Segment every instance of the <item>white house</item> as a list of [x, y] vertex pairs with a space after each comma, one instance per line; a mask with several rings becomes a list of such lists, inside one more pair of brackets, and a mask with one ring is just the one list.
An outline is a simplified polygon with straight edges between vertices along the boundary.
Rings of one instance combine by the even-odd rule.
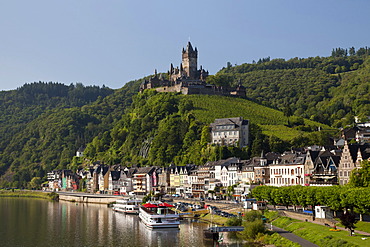
[[249, 121], [245, 120], [241, 117], [234, 118], [230, 118], [216, 119], [215, 122], [210, 125], [212, 129], [211, 132], [212, 144], [221, 145], [245, 147], [249, 144]]
[[304, 186], [304, 164], [283, 164], [279, 163], [281, 164], [274, 164], [270, 165], [270, 185], [273, 186], [279, 186], [300, 185]]

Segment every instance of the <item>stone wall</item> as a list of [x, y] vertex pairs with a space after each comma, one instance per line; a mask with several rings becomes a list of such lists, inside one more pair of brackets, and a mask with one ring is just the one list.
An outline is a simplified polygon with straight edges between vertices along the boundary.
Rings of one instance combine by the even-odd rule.
[[118, 199], [117, 198], [111, 197], [96, 197], [92, 195], [93, 196], [80, 196], [62, 195], [60, 193], [59, 198], [59, 200], [74, 202], [85, 203], [105, 204], [109, 204], [114, 202]]

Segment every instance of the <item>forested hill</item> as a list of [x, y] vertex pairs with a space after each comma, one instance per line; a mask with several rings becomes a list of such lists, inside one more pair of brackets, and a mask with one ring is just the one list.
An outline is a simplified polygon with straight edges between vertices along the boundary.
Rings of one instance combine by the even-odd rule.
[[353, 116], [365, 117], [370, 115], [370, 48], [361, 48], [356, 52], [353, 47], [348, 50], [340, 48], [334, 49], [330, 57], [295, 58], [289, 60], [265, 58], [251, 64], [244, 64], [237, 66], [233, 66], [229, 63], [227, 67], [218, 72], [215, 76], [209, 76], [208, 82], [221, 85], [236, 85], [240, 83], [247, 88], [247, 97], [256, 102], [292, 114], [337, 127], [342, 127], [353, 123]]
[[26, 126], [26, 124], [35, 119], [48, 110], [52, 110], [60, 108], [80, 107], [95, 101], [100, 97], [103, 98], [113, 93], [113, 90], [106, 87], [101, 88], [96, 86], [91, 86], [85, 87], [81, 84], [71, 85], [67, 86], [60, 83], [54, 83], [34, 82], [36, 83], [27, 84], [15, 90], [7, 91], [0, 91], [0, 134], [1, 138], [0, 147], [0, 152], [4, 149], [13, 135]]
[[14, 181], [15, 187], [24, 186], [34, 176], [45, 177], [47, 171], [57, 168], [66, 168], [71, 161], [77, 149], [87, 144], [96, 136], [112, 128], [115, 122], [122, 117], [126, 108], [131, 105], [132, 95], [136, 94], [141, 80], [128, 82], [124, 88], [117, 90], [113, 90], [106, 87], [86, 86], [79, 84], [67, 86], [59, 83], [46, 83], [42, 82], [27, 84], [15, 90], [0, 92], [0, 185]]
[[[91, 161], [100, 160], [108, 164], [168, 165], [174, 163], [179, 165], [188, 163], [201, 164], [208, 160], [215, 160], [232, 156], [247, 158], [260, 154], [261, 150], [281, 152], [292, 147], [300, 147], [312, 144], [325, 144], [329, 135], [335, 134], [327, 124], [338, 127], [353, 123], [353, 115], [370, 116], [370, 64], [369, 53], [367, 49], [347, 54], [340, 49], [335, 49], [331, 57], [323, 58], [319, 57], [302, 59], [295, 58], [287, 61], [280, 59], [271, 60], [267, 58], [252, 64], [245, 64], [238, 66], [228, 66], [213, 76], [209, 76], [208, 82], [219, 85], [232, 86], [242, 83], [247, 89], [247, 99], [231, 97], [192, 95], [188, 96], [168, 93], [157, 93], [152, 89], [138, 95], [139, 85], [145, 78], [127, 83], [122, 89], [114, 90], [104, 87], [86, 87], [81, 84], [67, 86], [59, 83], [37, 83], [27, 84], [13, 91], [0, 91], [0, 187], [7, 186], [19, 187], [26, 186], [32, 177], [40, 177], [46, 180], [46, 173], [53, 169], [76, 169], [83, 166], [83, 161], [73, 157], [80, 146], [86, 146], [85, 158]], [[218, 147], [208, 146], [209, 138], [208, 124], [218, 118], [240, 116], [251, 121], [251, 145], [243, 149], [231, 147]], [[318, 126], [322, 131], [318, 132]]]

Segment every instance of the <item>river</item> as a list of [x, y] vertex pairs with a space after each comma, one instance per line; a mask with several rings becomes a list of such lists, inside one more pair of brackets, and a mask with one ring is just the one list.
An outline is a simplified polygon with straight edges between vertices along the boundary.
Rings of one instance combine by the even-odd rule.
[[[131, 247], [144, 246], [163, 247], [168, 246], [172, 247], [181, 246], [214, 246], [213, 242], [205, 241], [203, 237], [203, 232], [209, 225], [205, 223], [187, 220], [182, 221], [180, 225], [180, 229], [174, 230], [153, 230], [149, 229], [142, 224], [137, 216], [121, 214], [113, 211], [105, 205], [64, 202], [52, 202], [40, 199], [18, 198], [0, 198], [0, 246], [119, 246], [133, 246]], [[237, 246], [241, 245], [237, 240], [229, 238], [225, 235], [224, 242], [216, 246]]]

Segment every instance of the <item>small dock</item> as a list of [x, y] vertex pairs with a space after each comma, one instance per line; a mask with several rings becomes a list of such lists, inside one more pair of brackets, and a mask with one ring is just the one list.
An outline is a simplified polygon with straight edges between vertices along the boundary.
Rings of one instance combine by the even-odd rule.
[[210, 227], [209, 226], [208, 231], [216, 233], [217, 232], [230, 232], [243, 231], [244, 229], [244, 227], [242, 226], [231, 226], [229, 227]]
[[245, 227], [241, 226], [231, 226], [229, 227], [210, 227], [206, 230], [204, 230], [204, 238], [209, 239], [216, 241], [218, 241], [220, 237], [219, 233], [222, 232], [232, 232], [243, 231]]

